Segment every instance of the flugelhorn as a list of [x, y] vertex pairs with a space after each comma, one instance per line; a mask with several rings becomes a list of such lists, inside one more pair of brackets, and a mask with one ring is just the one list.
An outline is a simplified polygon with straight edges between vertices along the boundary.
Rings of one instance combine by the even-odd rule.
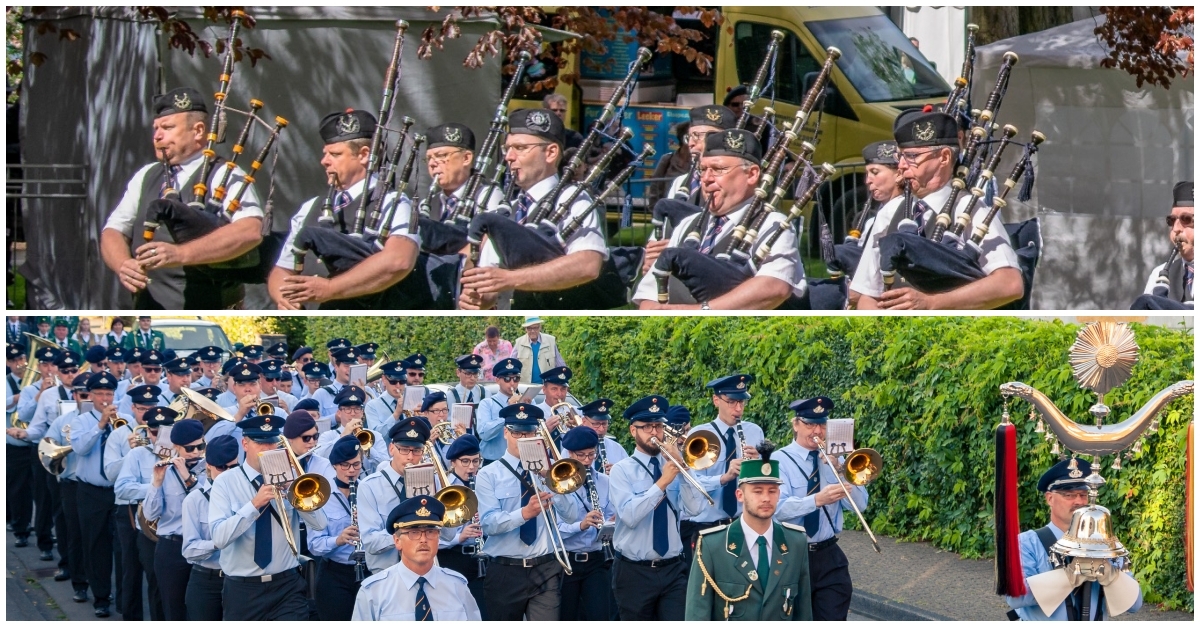
[[433, 425], [430, 436], [431, 440], [436, 440], [444, 445], [448, 445], [452, 443], [457, 436], [451, 422], [448, 420]]
[[835, 470], [834, 476], [846, 496], [864, 529], [868, 534], [877, 553], [881, 553], [881, 549], [877, 540], [858, 506], [854, 501], [846, 484], [842, 479], [843, 473], [852, 484], [861, 487], [877, 479], [882, 468], [882, 459], [874, 449], [867, 448], [857, 449], [847, 455], [845, 465], [840, 465], [831, 458], [827, 451], [825, 442], [819, 437], [812, 437], [826, 463]]
[[555, 430], [560, 437], [566, 434], [566, 432], [580, 425], [581, 419], [574, 406], [565, 401], [556, 404], [552, 407], [550, 413], [561, 418]]

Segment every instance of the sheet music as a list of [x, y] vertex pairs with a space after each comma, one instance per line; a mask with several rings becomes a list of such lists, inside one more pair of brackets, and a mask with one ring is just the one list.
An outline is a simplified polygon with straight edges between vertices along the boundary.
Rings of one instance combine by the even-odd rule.
[[287, 483], [296, 479], [295, 469], [291, 462], [287, 451], [280, 448], [259, 453], [261, 467], [264, 482], [269, 484], [276, 485]]
[[403, 410], [410, 411], [420, 411], [423, 400], [427, 393], [425, 386], [406, 386], [404, 396]]
[[352, 384], [356, 385], [365, 386], [369, 367], [364, 364], [355, 364], [350, 366], [349, 378]]
[[157, 457], [164, 459], [168, 459], [174, 455], [170, 439], [172, 427], [169, 425], [158, 427], [158, 434], [152, 449]]
[[456, 428], [460, 426], [464, 427], [469, 432], [472, 428], [475, 405], [470, 403], [457, 403], [452, 407], [451, 418], [451, 425]]
[[68, 413], [74, 412], [78, 410], [78, 405], [76, 401], [59, 401], [59, 411], [58, 415], [62, 416]]
[[523, 393], [520, 402], [528, 404], [533, 403], [534, 399], [542, 392], [542, 386], [538, 384], [531, 384]]
[[539, 437], [532, 437], [518, 439], [519, 456], [521, 460], [522, 466], [532, 474], [540, 474], [549, 467], [549, 462], [544, 440]]
[[318, 429], [318, 434], [323, 433], [329, 430], [331, 426], [332, 417], [323, 417], [315, 420], [316, 425]]
[[407, 467], [404, 471], [404, 476], [405, 488], [409, 497], [418, 496], [434, 496], [436, 493], [435, 481], [436, 471], [431, 463], [419, 464]]
[[829, 419], [826, 424], [827, 434], [826, 442], [827, 446], [827, 452], [831, 455], [843, 455], [854, 451], [854, 418]]

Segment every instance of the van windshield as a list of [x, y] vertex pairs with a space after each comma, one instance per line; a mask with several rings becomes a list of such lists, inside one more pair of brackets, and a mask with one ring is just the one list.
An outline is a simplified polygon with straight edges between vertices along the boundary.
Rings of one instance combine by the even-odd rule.
[[865, 102], [883, 102], [944, 97], [949, 95], [950, 87], [897, 26], [884, 15], [868, 17], [807, 22], [806, 25], [824, 48], [837, 47], [843, 54], [836, 63]]

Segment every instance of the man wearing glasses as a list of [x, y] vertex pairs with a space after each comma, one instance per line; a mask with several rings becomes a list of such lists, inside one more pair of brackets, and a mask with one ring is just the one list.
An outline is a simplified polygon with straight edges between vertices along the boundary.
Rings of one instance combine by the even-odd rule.
[[498, 392], [482, 401], [476, 410], [476, 435], [480, 442], [480, 448], [486, 465], [502, 457], [507, 449], [503, 433], [504, 421], [500, 414], [503, 409], [519, 398], [518, 391], [521, 378], [521, 361], [513, 358], [508, 358], [497, 363], [493, 368], [493, 375], [498, 385]]
[[[932, 235], [936, 217], [951, 194], [951, 183], [960, 148], [958, 124], [952, 116], [939, 112], [912, 111], [903, 113], [896, 120], [893, 133], [898, 147], [898, 167], [911, 192], [913, 210], [909, 213], [905, 196], [896, 197], [883, 206], [877, 214], [874, 227], [864, 246], [863, 253], [849, 289], [860, 294], [857, 309], [909, 309], [932, 310], [967, 309], [994, 309], [1021, 298], [1024, 292], [1024, 284], [1017, 259], [999, 215], [992, 222], [981, 245], [980, 265], [986, 276], [972, 283], [943, 293], [929, 294], [904, 286], [885, 291], [880, 265], [879, 239], [888, 234], [896, 232], [901, 220], [912, 217], [917, 222], [919, 231], [928, 237]], [[969, 194], [962, 194], [952, 218], [970, 210], [978, 221], [987, 214]]]
[[401, 417], [407, 379], [403, 361], [395, 360], [381, 365], [382, 375], [381, 379], [384, 391], [376, 398], [369, 400], [365, 406], [366, 423], [368, 428], [381, 433], [387, 433], [391, 428]]
[[471, 354], [461, 356], [456, 359], [456, 375], [459, 381], [451, 390], [452, 401], [451, 408], [457, 403], [469, 403], [478, 405], [487, 395], [482, 385], [479, 384], [483, 359], [480, 355]]
[[334, 362], [334, 380], [312, 392], [311, 397], [321, 405], [321, 416], [324, 418], [333, 416], [337, 412], [336, 396], [346, 386], [352, 384], [362, 386], [365, 382], [350, 380], [350, 366], [357, 364], [357, 351], [352, 347], [333, 349], [332, 354]]
[[[588, 211], [591, 201], [587, 193], [582, 193], [556, 228], [560, 229], [577, 215], [583, 217], [582, 227], [566, 242], [565, 254], [550, 261], [517, 269], [501, 268], [501, 256], [491, 238], [484, 240], [479, 267], [467, 269], [463, 274], [459, 305], [461, 309], [489, 309], [496, 307], [502, 294], [514, 291], [513, 308], [535, 308], [552, 305], [558, 301], [554, 293], [586, 284], [598, 278], [609, 253], [595, 211]], [[510, 131], [504, 146], [509, 172], [522, 192], [512, 206], [514, 220], [524, 224], [527, 215], [558, 183], [558, 168], [561, 161], [565, 137], [562, 119], [544, 108], [515, 111], [510, 117]], [[571, 194], [575, 186], [568, 185], [563, 194]]]
[[[357, 435], [358, 431], [364, 429], [364, 403], [367, 398], [365, 391], [357, 385], [348, 385], [339, 392], [335, 399], [337, 407], [335, 415], [338, 426], [321, 434], [315, 454], [328, 458], [333, 447], [342, 435]], [[376, 445], [366, 452], [363, 461], [368, 475], [381, 465], [387, 465], [389, 458], [383, 444], [385, 440], [382, 433], [371, 431]]]
[[[141, 368], [141, 385], [148, 385], [158, 387], [161, 395], [161, 382], [164, 360], [160, 352], [156, 350], [143, 350], [139, 361]], [[132, 389], [130, 389], [120, 401], [118, 408], [120, 413], [133, 415]], [[161, 399], [156, 399], [156, 405], [165, 405], [169, 403]]]
[[[428, 174], [435, 183], [434, 189], [441, 189], [429, 199], [429, 218], [436, 222], [443, 222], [449, 219], [461, 201], [475, 161], [476, 139], [470, 128], [465, 125], [452, 122], [428, 129], [426, 135], [429, 141], [425, 155]], [[503, 203], [502, 192], [495, 188], [488, 193], [490, 185], [482, 181], [475, 193], [476, 211], [494, 211]], [[486, 206], [481, 205], [486, 195], [488, 200]]]
[[354, 605], [352, 620], [359, 621], [397, 620], [402, 621], [425, 620], [454, 621], [481, 620], [480, 611], [464, 577], [460, 574], [436, 564], [438, 540], [446, 508], [431, 496], [419, 496], [404, 501], [388, 512], [385, 524], [393, 547], [402, 557], [396, 564], [375, 574], [363, 581]]
[[[386, 441], [391, 460], [361, 482], [358, 489], [360, 534], [366, 554], [367, 565], [372, 572], [379, 573], [398, 563], [399, 557], [390, 530], [386, 523], [388, 513], [408, 497], [403, 471], [409, 466], [420, 463], [430, 434], [430, 427], [423, 419], [414, 417], [400, 420], [389, 430]], [[383, 446], [383, 442], [377, 441], [376, 446]], [[436, 553], [436, 537], [433, 548]]]
[[1194, 184], [1189, 180], [1175, 185], [1173, 189], [1173, 205], [1170, 213], [1166, 218], [1171, 244], [1179, 252], [1168, 268], [1165, 263], [1153, 268], [1143, 294], [1153, 295], [1161, 275], [1167, 278], [1167, 299], [1182, 304], [1179, 308], [1191, 309], [1194, 297]]
[[[720, 253], [749, 208], [761, 175], [762, 146], [751, 132], [733, 129], [707, 135], [699, 172], [707, 210], [685, 220], [675, 228], [665, 248], [681, 248], [688, 233], [695, 230], [700, 239], [699, 253], [715, 255]], [[773, 211], [767, 217], [750, 250], [755, 251], [764, 240], [780, 229], [784, 229], [761, 264], [754, 269], [754, 274], [729, 292], [708, 301], [697, 303], [681, 283], [672, 278], [670, 303], [664, 306], [657, 301], [657, 281], [652, 273], [644, 274], [632, 299], [642, 309], [681, 309], [701, 310], [776, 309], [791, 297], [802, 298], [807, 288], [794, 232], [784, 221], [782, 213]]]

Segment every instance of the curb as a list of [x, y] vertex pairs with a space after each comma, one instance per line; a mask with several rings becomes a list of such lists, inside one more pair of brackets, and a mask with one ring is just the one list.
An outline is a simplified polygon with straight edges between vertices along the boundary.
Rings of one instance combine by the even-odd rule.
[[850, 606], [850, 610], [858, 614], [880, 621], [950, 621], [954, 619], [910, 605], [891, 600], [884, 597], [860, 590], [853, 590]]

